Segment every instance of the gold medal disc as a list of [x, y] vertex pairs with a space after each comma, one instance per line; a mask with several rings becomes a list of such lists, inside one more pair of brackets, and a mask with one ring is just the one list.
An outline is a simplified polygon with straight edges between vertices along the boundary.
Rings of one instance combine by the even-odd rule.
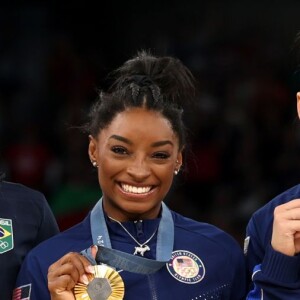
[[89, 284], [77, 283], [74, 288], [74, 293], [76, 300], [95, 300], [99, 299], [101, 300], [105, 299], [110, 300], [122, 300], [124, 296], [124, 283], [121, 277], [117, 271], [110, 267], [106, 265], [94, 265], [95, 274], [87, 274]]

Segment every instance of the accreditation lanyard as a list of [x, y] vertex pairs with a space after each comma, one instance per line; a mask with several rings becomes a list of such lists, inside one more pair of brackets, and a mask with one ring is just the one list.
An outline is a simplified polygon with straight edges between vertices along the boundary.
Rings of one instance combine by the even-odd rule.
[[[158, 229], [156, 251], [156, 260], [149, 259], [127, 253], [111, 248], [111, 243], [106, 223], [102, 206], [102, 197], [94, 207], [91, 212], [90, 218], [91, 220], [91, 231], [93, 240], [93, 244], [98, 246], [98, 250], [96, 258], [96, 262], [106, 264], [112, 267], [117, 268], [136, 273], [145, 274], [150, 274], [156, 272], [170, 260], [173, 248], [174, 240], [174, 225], [171, 213], [167, 206], [162, 201], [162, 215]], [[84, 255], [90, 256], [88, 252], [83, 252]]]

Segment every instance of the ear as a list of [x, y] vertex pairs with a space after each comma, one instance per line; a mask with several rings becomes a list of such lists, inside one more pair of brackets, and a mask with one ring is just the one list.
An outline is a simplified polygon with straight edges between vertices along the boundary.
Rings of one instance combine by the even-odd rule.
[[176, 163], [176, 168], [179, 170], [182, 165], [183, 161], [183, 156], [182, 151], [179, 151], [177, 156]]
[[91, 135], [89, 135], [89, 142], [88, 151], [89, 157], [92, 162], [95, 161], [97, 162], [98, 157], [97, 148], [97, 140]]
[[300, 120], [300, 92], [297, 92], [297, 107], [298, 117]]

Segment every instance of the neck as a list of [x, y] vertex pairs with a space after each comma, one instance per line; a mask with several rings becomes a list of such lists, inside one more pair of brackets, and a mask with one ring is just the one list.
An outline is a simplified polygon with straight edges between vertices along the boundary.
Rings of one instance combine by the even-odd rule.
[[149, 220], [158, 218], [160, 214], [161, 208], [161, 204], [160, 204], [149, 211], [143, 212], [141, 213], [126, 211], [119, 207], [116, 207], [111, 201], [107, 200], [103, 197], [103, 209], [107, 216], [109, 216], [115, 220], [116, 220], [120, 222], [132, 221], [141, 220]]

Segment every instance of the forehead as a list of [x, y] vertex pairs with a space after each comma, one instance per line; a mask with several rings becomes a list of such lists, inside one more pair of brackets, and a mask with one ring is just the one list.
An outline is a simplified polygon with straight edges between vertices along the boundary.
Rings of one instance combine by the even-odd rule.
[[167, 119], [159, 112], [142, 108], [131, 108], [119, 113], [118, 113], [112, 121], [109, 126], [102, 130], [101, 135], [109, 135], [115, 134], [123, 136], [128, 137], [143, 139], [150, 138], [155, 140], [168, 139], [172, 140], [177, 139], [177, 135], [173, 130], [171, 125], [168, 119]]

